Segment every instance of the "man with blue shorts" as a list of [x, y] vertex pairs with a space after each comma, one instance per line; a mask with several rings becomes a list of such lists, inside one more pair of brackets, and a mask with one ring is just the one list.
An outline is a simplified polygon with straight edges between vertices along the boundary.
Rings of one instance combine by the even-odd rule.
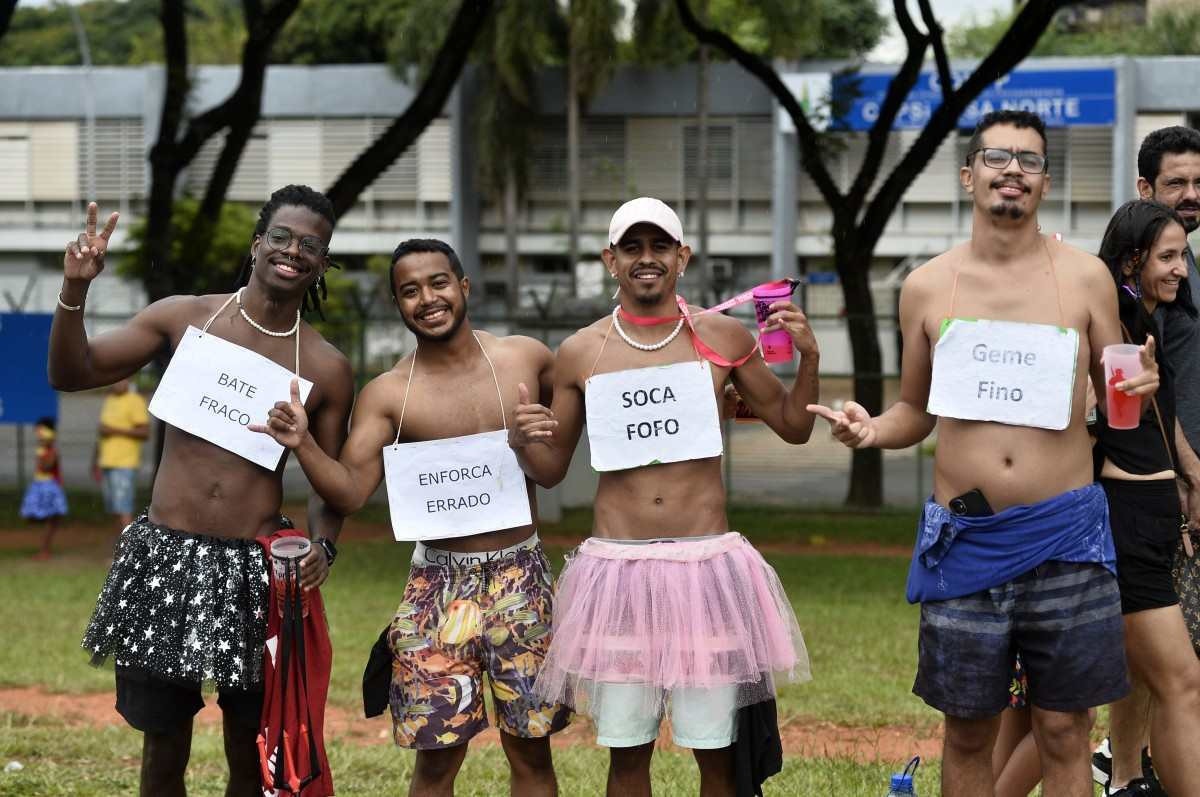
[[[1114, 551], [1104, 493], [1093, 481], [1091, 447], [1085, 426], [1086, 380], [1103, 385], [1102, 347], [1122, 341], [1112, 280], [1101, 261], [1039, 232], [1036, 210], [1051, 186], [1043, 122], [1035, 114], [1001, 110], [982, 117], [971, 140], [959, 181], [974, 203], [971, 239], [913, 271], [901, 289], [900, 316], [904, 344], [899, 401], [877, 418], [853, 401], [839, 411], [817, 405], [810, 408], [830, 421], [835, 437], [850, 447], [906, 448], [938, 428], [934, 495], [924, 508], [909, 578], [908, 599], [922, 604], [916, 694], [946, 715], [941, 794], [951, 797], [993, 795], [992, 748], [1009, 695], [1008, 686], [1015, 654], [1020, 653], [1028, 678], [1028, 700], [1042, 765], [1045, 794], [1091, 796], [1087, 709], [1122, 697], [1128, 689]], [[1144, 373], [1116, 384], [1114, 388], [1144, 396], [1157, 390], [1158, 378], [1150, 340], [1142, 353]]]

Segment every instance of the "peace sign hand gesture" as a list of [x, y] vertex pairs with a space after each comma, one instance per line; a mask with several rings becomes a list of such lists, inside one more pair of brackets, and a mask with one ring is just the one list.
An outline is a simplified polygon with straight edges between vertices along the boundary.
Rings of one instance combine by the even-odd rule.
[[82, 280], [89, 283], [104, 269], [104, 257], [111, 237], [116, 228], [119, 214], [114, 211], [109, 217], [103, 229], [97, 234], [98, 208], [96, 202], [90, 202], [87, 209], [85, 232], [81, 233], [76, 240], [71, 241], [67, 244], [64, 260], [64, 275], [67, 280]]

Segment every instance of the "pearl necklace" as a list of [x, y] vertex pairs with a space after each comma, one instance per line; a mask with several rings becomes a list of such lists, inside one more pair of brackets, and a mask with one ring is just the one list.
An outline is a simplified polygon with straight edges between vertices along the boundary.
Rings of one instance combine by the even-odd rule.
[[292, 328], [281, 332], [268, 329], [261, 325], [251, 318], [245, 310], [242, 304], [242, 293], [245, 288], [243, 287], [236, 292], [236, 299], [239, 311], [242, 317], [254, 328], [262, 333], [272, 337], [287, 337], [298, 333], [301, 317], [299, 307], [296, 312], [296, 321]]
[[666, 338], [659, 342], [650, 344], [640, 343], [630, 338], [621, 326], [619, 319], [619, 306], [612, 311], [613, 325], [619, 336], [630, 346], [641, 351], [655, 351], [663, 348], [670, 344], [680, 333], [685, 322], [685, 318], [681, 315], [675, 328]]

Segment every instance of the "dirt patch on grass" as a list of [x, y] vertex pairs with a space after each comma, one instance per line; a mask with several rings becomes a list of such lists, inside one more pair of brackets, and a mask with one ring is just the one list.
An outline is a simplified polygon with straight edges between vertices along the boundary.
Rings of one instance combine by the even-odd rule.
[[[940, 756], [942, 729], [940, 725], [922, 731], [906, 726], [852, 727], [793, 718], [780, 727], [785, 753], [789, 756], [805, 758], [848, 758], [860, 763], [904, 761], [913, 755], [934, 758]], [[77, 727], [96, 728], [124, 725], [124, 720], [115, 712], [113, 693], [51, 693], [35, 687], [0, 688], [0, 714], [10, 714]], [[326, 713], [326, 737], [361, 745], [392, 745], [391, 725], [387, 715], [368, 719], [340, 706], [328, 706]], [[594, 744], [594, 731], [586, 718], [577, 718], [570, 726], [552, 737], [552, 745], [557, 748]], [[221, 714], [214, 697], [196, 717], [196, 726], [214, 729], [220, 726]], [[500, 743], [499, 730], [490, 728], [472, 739], [474, 745], [496, 745]], [[664, 723], [658, 745], [662, 749], [677, 749], [671, 742], [669, 723]]]

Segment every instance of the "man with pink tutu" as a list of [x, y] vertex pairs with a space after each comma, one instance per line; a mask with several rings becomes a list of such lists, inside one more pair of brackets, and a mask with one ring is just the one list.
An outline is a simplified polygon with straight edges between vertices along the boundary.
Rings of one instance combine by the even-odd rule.
[[737, 710], [775, 698], [777, 679], [808, 680], [808, 658], [796, 619], [774, 571], [741, 535], [729, 529], [721, 470], [722, 438], [717, 401], [731, 380], [749, 407], [782, 438], [795, 445], [808, 441], [815, 419], [805, 406], [818, 395], [818, 345], [803, 313], [789, 301], [774, 302], [766, 331], [785, 329], [802, 357], [794, 383], [786, 387], [766, 366], [749, 331], [738, 320], [718, 314], [699, 315], [674, 294], [691, 256], [677, 215], [660, 200], [642, 197], [626, 203], [612, 216], [603, 262], [618, 285], [619, 304], [611, 314], [566, 339], [557, 353], [552, 408], [531, 402], [523, 388], [509, 440], [527, 474], [546, 487], [562, 480], [586, 421], [593, 468], [600, 472], [592, 535], [572, 555], [558, 583], [554, 637], [534, 690], [544, 701], [565, 702], [594, 719], [598, 743], [611, 748], [608, 795], [649, 795], [649, 762], [662, 717], [669, 709], [675, 744], [694, 749], [704, 794], [733, 794]]

